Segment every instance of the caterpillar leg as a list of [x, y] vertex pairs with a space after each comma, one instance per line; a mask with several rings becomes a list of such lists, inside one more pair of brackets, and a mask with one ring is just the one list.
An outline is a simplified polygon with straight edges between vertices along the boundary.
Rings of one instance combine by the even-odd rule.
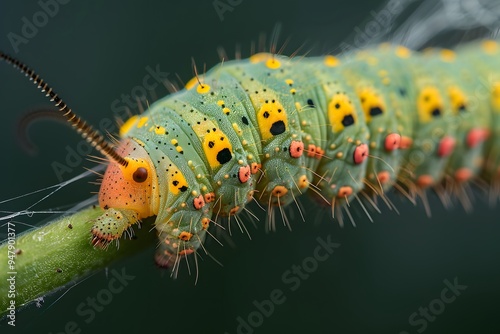
[[120, 238], [123, 233], [132, 225], [139, 222], [138, 214], [135, 210], [119, 209], [111, 209], [106, 209], [105, 213], [96, 219], [91, 229], [92, 237], [92, 244], [106, 249], [111, 242]]

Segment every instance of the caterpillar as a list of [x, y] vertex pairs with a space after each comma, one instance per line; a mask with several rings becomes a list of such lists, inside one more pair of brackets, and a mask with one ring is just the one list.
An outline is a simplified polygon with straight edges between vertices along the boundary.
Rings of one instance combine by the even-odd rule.
[[[499, 47], [496, 41], [488, 40], [476, 44], [465, 45], [455, 52], [447, 49], [427, 51], [423, 54], [414, 54], [406, 47], [385, 45], [344, 58], [331, 56], [294, 59], [272, 53], [258, 53], [245, 60], [228, 61], [187, 83], [185, 89], [160, 99], [151, 105], [145, 113], [130, 117], [120, 128], [121, 140], [116, 150], [95, 130], [79, 118], [37, 74], [14, 58], [0, 52], [2, 59], [20, 69], [51, 99], [77, 131], [110, 160], [99, 193], [99, 204], [105, 211], [92, 227], [93, 245], [102, 247], [119, 238], [132, 225], [147, 217], [155, 216], [159, 245], [155, 258], [160, 267], [176, 267], [180, 259], [197, 251], [204, 241], [213, 216], [236, 217], [252, 199], [258, 200], [271, 213], [273, 207], [282, 208], [310, 189], [320, 202], [332, 208], [332, 214], [362, 194], [369, 199], [369, 195], [380, 195], [393, 186], [410, 197], [428, 187], [437, 185], [445, 179], [452, 188], [459, 189], [464, 182], [481, 175], [487, 182], [499, 182], [500, 84], [497, 71]], [[486, 93], [480, 96], [474, 95], [480, 88]]]
[[[274, 278], [274, 281], [279, 280], [279, 275], [281, 274], [280, 270], [282, 270], [280, 266], [280, 269], [275, 269], [278, 271], [275, 273], [272, 272], [268, 273], [266, 271], [267, 275], [266, 274], [267, 278], [268, 279], [272, 282]], [[294, 259], [290, 260], [284, 259], [286, 260], [281, 260], [283, 258], [280, 258], [280, 264], [283, 263], [285, 266], [292, 263], [292, 262], [289, 261], [295, 261]], [[71, 302], [67, 305], [70, 310], [73, 310], [74, 308], [77, 304], [76, 302]], [[467, 221], [471, 222], [471, 221], [475, 220], [477, 216], [469, 216], [463, 218], [468, 220]], [[300, 289], [307, 289], [307, 285], [312, 284], [316, 285], [316, 283], [310, 282], [304, 282], [303, 287]], [[109, 101], [108, 100], [104, 100], [102, 104], [95, 103], [95, 105], [102, 105], [107, 106], [109, 105]], [[238, 11], [240, 10], [239, 8], [236, 8], [234, 14], [237, 17], [241, 17], [242, 13], [241, 15]], [[154, 288], [154, 291], [150, 291], [151, 294], [156, 293], [159, 295], [160, 295], [159, 288]], [[403, 319], [400, 321], [405, 321], [406, 319], [407, 314], [405, 313], [398, 318], [399, 319]], [[351, 287], [353, 288], [349, 290], [355, 291], [354, 286], [355, 288], [356, 284], [354, 284], [349, 287], [350, 286], [343, 286], [347, 289], [348, 289]], [[196, 305], [203, 305], [203, 302], [198, 299], [194, 299], [196, 300]], [[340, 302], [342, 305], [338, 307], [342, 309], [339, 309], [340, 312], [344, 309], [346, 304], [344, 302], [343, 304]], [[334, 298], [330, 298], [329, 302], [328, 303], [331, 307], [335, 307], [331, 305], [334, 303], [333, 300]], [[419, 303], [421, 299], [417, 299], [416, 297], [414, 298], [413, 299], [413, 303]], [[296, 245], [300, 245], [300, 241], [295, 238], [294, 238], [291, 240], [297, 241]], [[348, 280], [353, 277], [351, 277], [347, 274], [344, 276], [342, 276]], [[239, 309], [234, 312], [245, 312], [245, 309], [241, 310], [241, 306]], [[91, 289], [98, 284], [94, 283], [88, 288]], [[290, 300], [289, 303], [295, 303], [290, 296], [286, 296], [291, 298], [288, 299]], [[377, 224], [378, 229], [379, 228], [383, 228], [382, 224]], [[268, 291], [265, 287], [263, 288], [258, 289], [260, 290], [264, 289], [264, 292], [268, 292]], [[59, 146], [53, 142], [52, 147], [54, 147]], [[408, 217], [403, 215], [402, 218], [406, 220]], [[229, 320], [233, 321], [235, 317], [236, 319], [236, 315], [235, 313], [234, 317]], [[303, 235], [302, 238], [302, 239], [306, 239], [308, 237]], [[61, 323], [58, 327], [62, 327], [64, 324], [65, 323]], [[110, 93], [111, 96], [115, 96], [112, 94], [119, 94], [117, 93], [113, 93], [114, 92]], [[347, 242], [345, 243], [344, 243], [342, 247], [343, 247], [347, 246]], [[215, 45], [216, 41], [212, 42], [212, 46]], [[363, 233], [363, 232], [358, 229], [358, 233]], [[210, 291], [212, 290], [213, 286], [214, 285], [210, 286]], [[269, 286], [269, 289], [274, 288], [274, 286]], [[374, 154], [373, 150], [369, 152], [371, 153], [369, 154]], [[304, 251], [304, 255], [307, 255], [307, 251]], [[224, 279], [224, 277], [216, 276], [216, 277]], [[241, 10], [245, 11], [247, 9], [242, 7], [244, 9], [241, 9]], [[355, 268], [357, 268], [356, 264], [352, 266]], [[266, 328], [269, 328], [268, 325], [266, 322]], [[459, 68], [458, 64], [457, 66], [456, 64], [455, 68]], [[200, 290], [201, 290], [198, 286], [198, 294]], [[272, 317], [278, 316], [280, 315], [276, 314]], [[63, 95], [68, 96], [67, 92]], [[336, 299], [338, 296], [338, 294], [335, 294]], [[290, 322], [289, 325], [290, 327], [292, 324], [292, 322]], [[199, 53], [194, 53], [193, 51], [190, 53], [197, 54]], [[408, 85], [412, 85], [411, 81]], [[177, 282], [176, 285], [180, 284], [181, 283]], [[40, 38], [42, 38], [42, 36], [40, 33]], [[125, 88], [129, 88], [128, 86], [125, 86]], [[326, 300], [325, 302], [325, 306], [327, 304]], [[64, 318], [64, 320], [65, 322], [67, 318]], [[434, 325], [438, 325], [439, 327], [439, 324], [432, 324]], [[225, 42], [225, 44], [228, 44], [228, 42]], [[384, 222], [386, 218], [384, 216]], [[422, 227], [422, 229], [425, 229], [425, 227]], [[298, 228], [294, 228], [295, 231]], [[278, 255], [276, 255], [276, 258], [278, 258]], [[250, 282], [247, 282], [247, 284], [250, 284]], [[334, 294], [332, 293], [331, 293], [332, 297]], [[115, 307], [115, 304], [113, 304], [113, 307]], [[455, 311], [449, 311], [451, 313]], [[454, 316], [457, 313], [453, 313]], [[214, 317], [215, 319], [215, 315], [211, 315]], [[216, 318], [218, 319], [222, 318], [220, 317]], [[306, 290], [302, 290], [301, 293], [304, 291]], [[216, 62], [211, 62], [212, 64]], [[308, 195], [304, 196], [302, 197], [308, 197], [306, 196]], [[313, 292], [309, 290], [307, 290], [310, 292]], [[130, 326], [130, 323], [127, 325]], [[321, 290], [323, 291], [323, 287]], [[240, 315], [244, 315], [243, 313]], [[214, 320], [215, 321], [216, 320], [212, 319], [210, 320]], [[46, 62], [50, 63], [49, 61]], [[302, 254], [298, 255], [301, 256]], [[412, 309], [410, 312], [413, 311]], [[193, 20], [196, 21], [196, 20], [197, 19]], [[325, 39], [325, 37], [322, 38]], [[478, 214], [478, 212], [475, 213]], [[477, 219], [481, 219], [479, 218], [477, 218]], [[450, 269], [449, 269], [450, 271], [452, 270]], [[74, 291], [75, 290], [71, 291], [74, 292]], [[396, 304], [395, 301], [394, 304]], [[227, 18], [226, 21], [227, 23]], [[188, 37], [183, 37], [186, 38]], [[61, 85], [60, 83], [59, 86]], [[122, 91], [117, 91], [120, 92]], [[8, 110], [10, 109], [5, 109]], [[426, 226], [428, 225], [423, 225]], [[240, 288], [239, 286], [238, 289]], [[344, 299], [339, 299], [342, 300]], [[245, 302], [244, 300], [243, 303]], [[399, 320], [394, 320], [397, 321]]]

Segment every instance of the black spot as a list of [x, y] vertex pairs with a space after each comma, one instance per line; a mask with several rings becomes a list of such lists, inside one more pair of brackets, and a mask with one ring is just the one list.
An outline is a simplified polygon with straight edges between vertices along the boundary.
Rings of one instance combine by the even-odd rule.
[[340, 104], [338, 102], [336, 105], [335, 103], [335, 108], [338, 109], [340, 108]]
[[401, 87], [400, 89], [399, 87], [399, 94], [402, 96], [406, 96], [407, 94], [407, 93], [406, 89]]
[[349, 114], [349, 115], [344, 116], [343, 120], [342, 121], [342, 125], [343, 123], [344, 127], [346, 127], [354, 124], [354, 120], [353, 116]]
[[267, 117], [268, 119], [270, 115], [268, 111], [266, 111], [263, 113], [263, 117], [267, 119]]
[[463, 104], [461, 104], [458, 109], [458, 110], [462, 112], [465, 111], [466, 111], [466, 106]]
[[242, 122], [246, 125], [250, 124], [249, 123], [248, 120], [244, 115], [242, 118]]
[[176, 186], [180, 183], [176, 180], [175, 180], [171, 183], [175, 186]]
[[312, 99], [308, 99], [307, 102], [308, 106], [313, 107], [315, 107], [314, 103]]
[[435, 117], [437, 117], [441, 115], [441, 110], [439, 108], [435, 108], [432, 112], [432, 116]]
[[213, 148], [215, 144], [213, 141], [210, 141], [208, 144], [209, 148]]
[[278, 135], [286, 131], [284, 122], [280, 120], [281, 121], [274, 122], [271, 127], [270, 130], [271, 134], [275, 136], [276, 135]]
[[188, 188], [187, 186], [183, 186], [179, 189], [181, 192], [185, 192]]
[[224, 164], [230, 161], [232, 157], [232, 155], [229, 149], [227, 148], [225, 148], [218, 152], [216, 160], [221, 164]]
[[371, 116], [375, 116], [379, 115], [383, 113], [383, 111], [380, 107], [376, 106], [378, 107], [372, 107], [370, 110], [370, 114]]

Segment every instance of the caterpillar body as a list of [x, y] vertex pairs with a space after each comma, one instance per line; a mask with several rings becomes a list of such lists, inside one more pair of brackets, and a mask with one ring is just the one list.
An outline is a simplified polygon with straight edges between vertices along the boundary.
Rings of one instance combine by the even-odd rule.
[[155, 258], [158, 265], [168, 267], [175, 266], [179, 259], [196, 251], [202, 244], [213, 216], [235, 216], [254, 198], [271, 211], [272, 207], [289, 205], [309, 189], [320, 202], [337, 210], [360, 194], [379, 195], [392, 186], [412, 196], [431, 186], [438, 186], [444, 181], [455, 190], [472, 178], [479, 176], [489, 182], [497, 182], [499, 174], [500, 109], [499, 46], [494, 40], [464, 45], [455, 51], [444, 49], [415, 53], [404, 47], [385, 45], [344, 57], [333, 56], [293, 59], [274, 54], [258, 53], [245, 60], [229, 61], [190, 81], [183, 90], [156, 101], [145, 113], [131, 117], [120, 128], [121, 142], [115, 153], [125, 162], [111, 160], [101, 186], [98, 203], [107, 211], [92, 227], [94, 245], [106, 246], [138, 220], [154, 215], [160, 243]]

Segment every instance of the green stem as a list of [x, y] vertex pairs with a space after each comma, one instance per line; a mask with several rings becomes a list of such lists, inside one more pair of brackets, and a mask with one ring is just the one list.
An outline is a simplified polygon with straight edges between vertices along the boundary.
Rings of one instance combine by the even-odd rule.
[[[136, 229], [136, 238], [129, 240], [121, 239], [119, 249], [113, 244], [105, 250], [92, 247], [90, 243], [90, 231], [93, 220], [104, 212], [99, 208], [88, 208], [79, 212], [51, 222], [39, 228], [33, 229], [19, 235], [15, 236], [15, 244], [9, 245], [9, 239], [4, 243], [0, 245], [0, 305], [0, 318], [7, 313], [11, 300], [15, 300], [15, 307], [18, 308], [32, 301], [36, 298], [45, 295], [87, 275], [92, 272], [106, 267], [113, 261], [133, 254], [154, 244], [154, 233], [148, 233], [148, 228]], [[10, 229], [6, 233], [13, 232], [18, 228], [9, 222]], [[15, 298], [9, 297], [11, 287], [15, 287]], [[12, 286], [7, 279], [14, 276], [15, 282]]]

